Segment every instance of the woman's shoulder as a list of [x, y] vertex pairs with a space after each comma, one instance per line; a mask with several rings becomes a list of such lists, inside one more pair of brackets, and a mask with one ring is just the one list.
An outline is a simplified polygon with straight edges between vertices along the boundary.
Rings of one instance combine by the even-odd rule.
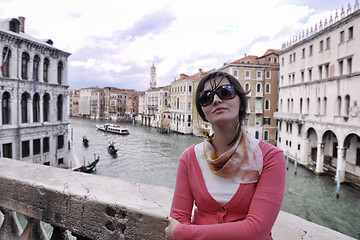
[[271, 159], [274, 157], [279, 157], [283, 158], [284, 156], [284, 155], [283, 151], [279, 148], [273, 145], [262, 140], [259, 141], [259, 146], [262, 152], [263, 157], [264, 161], [264, 165], [266, 161], [267, 160]]
[[181, 155], [180, 159], [183, 160], [188, 159], [194, 157], [195, 157], [195, 146], [198, 144], [194, 144], [190, 146], [186, 149], [185, 149]]

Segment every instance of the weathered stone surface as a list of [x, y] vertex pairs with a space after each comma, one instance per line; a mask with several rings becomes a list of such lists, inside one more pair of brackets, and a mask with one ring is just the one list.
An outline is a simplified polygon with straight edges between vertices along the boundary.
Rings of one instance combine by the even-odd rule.
[[[74, 233], [93, 239], [164, 239], [164, 230], [167, 225], [166, 217], [169, 213], [173, 193], [172, 189], [123, 181], [122, 180], [82, 173], [51, 167], [8, 159], [0, 159], [0, 206], [20, 213], [38, 220], [42, 220], [62, 229], [67, 229]], [[281, 240], [295, 239], [322, 240], [343, 240], [354, 239], [337, 232], [307, 221], [287, 213], [281, 212], [273, 229], [274, 239]]]

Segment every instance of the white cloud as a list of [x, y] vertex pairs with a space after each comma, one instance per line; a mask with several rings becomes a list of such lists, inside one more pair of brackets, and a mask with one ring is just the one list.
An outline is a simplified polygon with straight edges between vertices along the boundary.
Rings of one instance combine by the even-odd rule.
[[[154, 0], [150, 1], [144, 0], [123, 1], [107, 0], [98, 1], [92, 0], [65, 0], [55, 3], [44, 0], [11, 0], [0, 4], [0, 18], [24, 16], [26, 20], [25, 32], [39, 39], [49, 38], [54, 41], [54, 46], [72, 54], [69, 58], [69, 84], [73, 87], [79, 88], [91, 85], [118, 87], [141, 90], [148, 89], [150, 68], [154, 60], [157, 70], [158, 85], [168, 84], [181, 73], [193, 75], [201, 68], [205, 71], [221, 67], [224, 62], [241, 58], [246, 53], [250, 55], [262, 55], [269, 48], [280, 48], [282, 43], [323, 19], [328, 18], [335, 9], [327, 9], [323, 6], [335, 6], [339, 2], [334, 0], [310, 1], [286, 0], [255, 0], [251, 1], [239, 0], [216, 0], [212, 1], [202, 0], [193, 1], [187, 0]], [[341, 3], [336, 7], [341, 9]], [[343, 5], [346, 0], [341, 0]]]

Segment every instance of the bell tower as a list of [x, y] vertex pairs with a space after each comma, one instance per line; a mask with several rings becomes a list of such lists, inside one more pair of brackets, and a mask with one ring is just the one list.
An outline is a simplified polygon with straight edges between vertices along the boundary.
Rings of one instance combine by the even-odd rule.
[[153, 62], [150, 73], [150, 87], [151, 89], [156, 88], [156, 69], [154, 65], [154, 62]]

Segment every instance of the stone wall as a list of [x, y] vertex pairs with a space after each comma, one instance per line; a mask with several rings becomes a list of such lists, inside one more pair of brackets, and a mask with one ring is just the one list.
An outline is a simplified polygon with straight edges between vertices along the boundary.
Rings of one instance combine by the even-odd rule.
[[[166, 217], [169, 213], [173, 191], [168, 188], [123, 181], [122, 180], [82, 173], [36, 164], [2, 158], [0, 162], [0, 207], [20, 213], [31, 219], [41, 220], [59, 228], [93, 239], [164, 239], [164, 230], [167, 225]], [[309, 222], [285, 212], [281, 212], [273, 229], [274, 240], [301, 239], [337, 240], [354, 239], [337, 232]]]

